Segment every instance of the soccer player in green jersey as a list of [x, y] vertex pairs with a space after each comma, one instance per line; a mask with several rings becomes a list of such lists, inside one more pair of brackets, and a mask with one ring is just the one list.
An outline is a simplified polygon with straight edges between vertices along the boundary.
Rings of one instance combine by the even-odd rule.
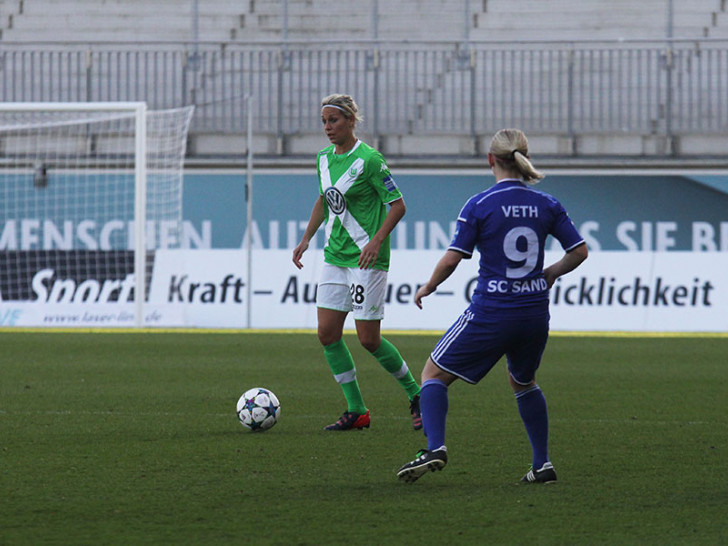
[[319, 196], [314, 205], [309, 222], [300, 243], [293, 251], [293, 262], [300, 270], [303, 266], [301, 259], [320, 226], [325, 223], [324, 265], [317, 290], [318, 337], [322, 345], [327, 362], [347, 401], [347, 409], [339, 419], [324, 429], [336, 431], [369, 428], [371, 414], [365, 405], [357, 379], [354, 361], [343, 339], [343, 328], [348, 313], [352, 311], [359, 341], [400, 384], [409, 398], [413, 428], [418, 431], [422, 426], [419, 405], [420, 388], [396, 347], [381, 335], [380, 326], [383, 314], [390, 254], [390, 234], [405, 212], [405, 203], [384, 159], [378, 151], [359, 140], [354, 133], [357, 122], [362, 120], [355, 102], [349, 95], [333, 94], [322, 100], [321, 118], [325, 133], [332, 144], [319, 152], [317, 158], [317, 170], [319, 181]]

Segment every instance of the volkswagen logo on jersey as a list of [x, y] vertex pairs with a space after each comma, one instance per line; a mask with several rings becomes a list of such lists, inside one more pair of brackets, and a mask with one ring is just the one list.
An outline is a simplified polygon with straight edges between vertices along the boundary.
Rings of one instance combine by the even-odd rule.
[[343, 213], [346, 209], [346, 204], [345, 199], [342, 193], [336, 188], [332, 186], [326, 189], [324, 196], [327, 202], [329, 207], [334, 214], [339, 215]]

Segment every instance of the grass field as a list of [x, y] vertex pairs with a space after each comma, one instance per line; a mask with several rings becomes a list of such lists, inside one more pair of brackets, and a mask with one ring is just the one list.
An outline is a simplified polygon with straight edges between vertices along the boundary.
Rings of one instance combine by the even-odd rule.
[[[550, 407], [552, 456], [560, 482], [547, 486], [518, 484], [530, 461], [530, 448], [501, 364], [477, 387], [457, 383], [450, 389], [449, 466], [441, 473], [429, 474], [412, 485], [397, 482], [394, 471], [426, 444], [421, 434], [411, 429], [406, 398], [395, 383], [348, 333], [346, 339], [358, 364], [360, 382], [373, 419], [371, 430], [329, 434], [321, 429], [344, 411], [343, 398], [324, 361], [314, 333], [76, 333], [11, 331], [0, 333], [0, 545], [99, 544], [411, 545], [448, 544], [728, 544], [728, 486], [726, 480], [728, 437], [728, 337], [551, 337], [539, 378]], [[267, 386], [281, 398], [282, 420], [268, 433], [250, 434], [237, 422], [234, 409], [240, 393], [252, 386]], [[436, 339], [434, 335], [387, 335], [400, 349], [417, 376]]]

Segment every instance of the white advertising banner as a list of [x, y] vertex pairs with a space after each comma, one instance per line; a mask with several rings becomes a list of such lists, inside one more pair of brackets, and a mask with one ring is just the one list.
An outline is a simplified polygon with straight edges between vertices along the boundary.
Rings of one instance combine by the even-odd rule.
[[[728, 332], [728, 252], [638, 252], [594, 251], [581, 267], [557, 281], [551, 291], [551, 328], [558, 331], [611, 331]], [[146, 326], [155, 327], [251, 328], [316, 328], [316, 287], [322, 264], [322, 250], [309, 250], [304, 257], [304, 269], [299, 271], [291, 262], [291, 250], [253, 250], [252, 285], [246, 279], [247, 251], [238, 250], [164, 250], [156, 252], [145, 315]], [[389, 274], [384, 329], [445, 330], [466, 307], [477, 282], [477, 259], [463, 261], [450, 278], [433, 294], [424, 300], [424, 309], [420, 310], [412, 302], [419, 283], [427, 281], [443, 250], [392, 250], [392, 268]], [[0, 301], [0, 326], [113, 327], [133, 327], [134, 311], [132, 302], [94, 301], [91, 297], [40, 301], [36, 292], [36, 301]], [[548, 252], [546, 264], [559, 259], [561, 252]], [[354, 327], [350, 316], [346, 327]], [[248, 325], [248, 298], [251, 302]], [[96, 294], [90, 289], [83, 294]]]
[[[201, 327], [246, 328], [248, 291], [246, 275], [247, 269], [247, 252], [243, 250], [162, 250], [155, 253], [155, 262], [149, 297], [149, 303], [154, 306], [163, 305], [176, 309], [186, 326]], [[253, 273], [254, 283], [258, 273], [262, 274], [270, 268], [269, 251], [253, 252], [255, 265]], [[252, 300], [255, 308], [257, 296], [251, 288]]]
[[[133, 303], [104, 302], [106, 303], [88, 302], [62, 303], [50, 302], [0, 302], [0, 326], [23, 327], [78, 328], [135, 328], [135, 307]], [[178, 307], [165, 305], [159, 306], [146, 305], [145, 310], [145, 326], [150, 327], [181, 327], [188, 326]]]
[[[594, 252], [580, 268], [557, 281], [551, 291], [552, 330], [605, 331], [655, 331], [728, 332], [728, 257], [725, 253], [660, 252]], [[292, 264], [290, 250], [253, 250], [250, 325], [247, 321], [246, 251], [236, 250], [183, 251], [171, 250], [157, 253], [150, 297], [151, 306], [178, 308], [186, 325], [196, 327], [316, 328], [315, 292], [322, 261], [321, 251], [311, 250], [304, 257], [304, 269], [299, 271]], [[427, 280], [443, 251], [394, 250], [388, 281], [387, 303], [383, 328], [443, 330], [465, 309], [477, 281], [477, 258], [463, 262], [437, 292], [424, 300], [424, 309], [420, 310], [412, 303], [418, 284]], [[559, 259], [561, 252], [548, 252], [546, 264]]]
[[[728, 277], [725, 273], [728, 262], [728, 253], [658, 252], [593, 252], [580, 268], [558, 280], [551, 291], [551, 324], [553, 330], [597, 331], [728, 332]], [[551, 259], [559, 258], [557, 253]]]

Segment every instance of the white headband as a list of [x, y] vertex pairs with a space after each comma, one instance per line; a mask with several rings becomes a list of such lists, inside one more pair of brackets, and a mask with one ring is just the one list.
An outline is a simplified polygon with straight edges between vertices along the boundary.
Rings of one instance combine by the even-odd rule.
[[330, 104], [327, 104], [322, 106], [322, 111], [323, 109], [323, 108], [330, 107], [337, 109], [343, 112], [348, 115], [350, 115], [350, 113], [346, 110], [343, 108], [339, 106]]

